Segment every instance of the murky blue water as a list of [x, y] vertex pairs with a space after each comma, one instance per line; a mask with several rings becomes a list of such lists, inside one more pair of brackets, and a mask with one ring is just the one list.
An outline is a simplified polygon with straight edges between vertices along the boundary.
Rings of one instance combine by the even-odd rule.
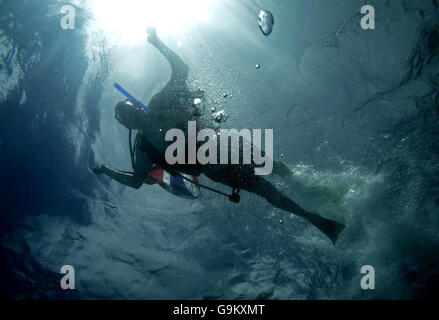
[[[111, 41], [88, 25], [91, 16], [78, 1], [75, 30], [61, 29], [61, 2], [9, 0], [0, 2], [0, 57], [0, 127], [1, 297], [16, 299], [24, 298], [191, 299], [211, 298], [320, 299], [420, 299], [438, 297], [439, 277], [439, 246], [438, 87], [439, 19], [437, 1], [368, 1], [376, 10], [376, 30], [363, 30], [360, 26], [362, 1], [350, 0], [328, 1], [216, 1], [210, 21], [179, 36], [157, 30], [159, 35], [190, 67], [188, 87], [206, 91], [206, 112], [225, 110], [228, 128], [274, 128], [274, 155], [296, 171], [289, 185], [274, 179], [276, 185], [306, 208], [348, 225], [335, 247], [311, 225], [298, 218], [274, 208], [257, 196], [243, 192], [239, 206], [205, 190], [197, 202], [176, 198], [156, 186], [133, 190], [92, 174], [90, 168], [102, 163], [128, 171], [130, 165], [126, 131], [114, 119], [114, 105], [124, 98], [112, 86], [116, 80], [145, 103], [166, 84], [171, 72], [165, 60], [146, 42], [132, 44]], [[270, 10], [277, 21], [272, 35], [265, 37], [257, 25], [260, 9]], [[76, 291], [62, 291], [59, 285], [61, 266], [72, 265], [75, 269]], [[376, 290], [362, 290], [360, 268], [366, 264], [375, 267]], [[202, 176], [202, 183], [230, 192]]]

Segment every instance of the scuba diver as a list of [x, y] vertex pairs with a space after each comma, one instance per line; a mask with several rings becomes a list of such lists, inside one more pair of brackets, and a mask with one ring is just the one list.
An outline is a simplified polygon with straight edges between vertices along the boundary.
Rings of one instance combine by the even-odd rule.
[[[171, 78], [165, 87], [151, 99], [146, 113], [139, 102], [134, 102], [127, 100], [120, 102], [115, 106], [115, 117], [118, 122], [130, 130], [138, 130], [135, 140], [134, 150], [130, 149], [134, 173], [123, 171], [114, 170], [104, 165], [97, 166], [92, 170], [97, 175], [103, 174], [127, 186], [138, 189], [145, 183], [151, 170], [157, 165], [173, 176], [181, 175], [181, 173], [196, 177], [203, 174], [212, 180], [232, 188], [233, 192], [229, 199], [234, 202], [239, 202], [239, 193], [241, 189], [255, 194], [262, 197], [271, 204], [280, 209], [294, 214], [307, 220], [321, 231], [335, 244], [340, 234], [345, 227], [344, 225], [307, 211], [299, 206], [292, 200], [284, 195], [271, 183], [262, 177], [254, 173], [255, 164], [211, 164], [203, 165], [199, 163], [193, 164], [181, 164], [169, 165], [165, 159], [165, 152], [169, 144], [165, 139], [166, 130], [177, 128], [187, 132], [188, 121], [197, 121], [197, 130], [213, 127], [213, 122], [193, 106], [195, 98], [204, 99], [204, 94], [203, 90], [191, 91], [187, 88], [188, 66], [170, 49], [159, 39], [154, 28], [148, 28], [148, 42], [154, 46], [166, 59], [171, 67]], [[284, 177], [292, 174], [289, 168], [280, 161], [273, 161], [273, 174]], [[205, 187], [210, 190], [215, 191], [213, 188]]]

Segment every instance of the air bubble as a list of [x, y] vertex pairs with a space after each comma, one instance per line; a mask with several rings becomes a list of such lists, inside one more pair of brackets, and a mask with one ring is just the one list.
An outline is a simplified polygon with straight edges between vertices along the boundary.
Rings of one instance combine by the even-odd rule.
[[274, 19], [273, 15], [270, 11], [266, 10], [261, 10], [258, 17], [258, 23], [261, 30], [265, 36], [267, 36], [271, 34], [273, 30], [274, 23]]
[[228, 117], [228, 116], [223, 109], [220, 111], [213, 114], [213, 118], [216, 123], [220, 123], [226, 121]]

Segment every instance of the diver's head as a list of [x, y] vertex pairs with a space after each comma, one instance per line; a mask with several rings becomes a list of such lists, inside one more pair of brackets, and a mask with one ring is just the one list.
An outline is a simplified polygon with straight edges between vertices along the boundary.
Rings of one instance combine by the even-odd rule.
[[128, 100], [126, 100], [118, 103], [115, 107], [115, 117], [118, 121], [120, 123], [129, 129], [141, 129], [143, 124], [143, 120], [142, 122], [144, 111], [140, 107], [136, 107], [133, 103]]

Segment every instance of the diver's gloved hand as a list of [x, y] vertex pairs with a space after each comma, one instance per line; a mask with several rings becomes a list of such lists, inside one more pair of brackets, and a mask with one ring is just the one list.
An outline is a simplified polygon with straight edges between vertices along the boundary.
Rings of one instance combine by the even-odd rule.
[[97, 166], [91, 170], [97, 175], [99, 175], [104, 173], [104, 169], [107, 167], [104, 165], [101, 165]]
[[157, 39], [158, 39], [156, 31], [157, 30], [153, 27], [149, 27], [147, 28], [148, 42], [154, 45], [157, 43]]

